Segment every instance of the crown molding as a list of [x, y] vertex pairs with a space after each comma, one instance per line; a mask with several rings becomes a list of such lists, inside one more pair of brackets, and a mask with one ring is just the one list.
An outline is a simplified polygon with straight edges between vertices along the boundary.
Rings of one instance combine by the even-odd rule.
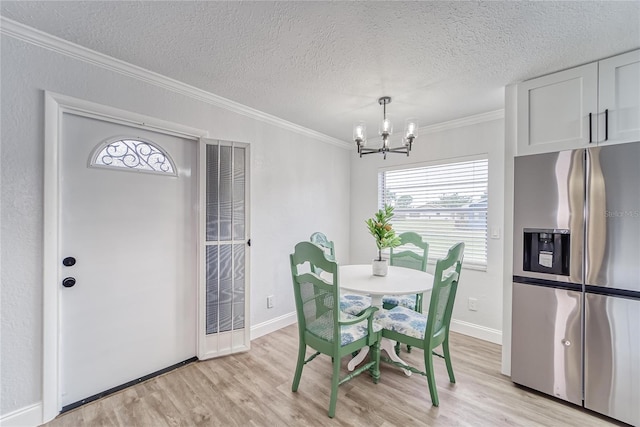
[[[160, 87], [235, 113], [291, 131], [344, 149], [353, 150], [352, 144], [293, 123], [176, 80], [143, 68], [78, 45], [4, 17], [0, 15], [0, 33], [45, 49]], [[422, 134], [429, 134], [504, 118], [504, 110], [501, 109], [436, 124], [420, 127], [418, 131]]]
[[214, 94], [165, 76], [81, 46], [9, 19], [4, 17], [0, 16], [0, 33], [31, 44], [120, 74], [140, 80], [238, 114], [263, 122], [345, 149], [352, 149], [352, 144], [304, 127]]
[[419, 128], [419, 134], [426, 134], [439, 132], [443, 131], [472, 125], [495, 120], [504, 119], [504, 109], [497, 110], [478, 114], [453, 120], [431, 125], [429, 125]]

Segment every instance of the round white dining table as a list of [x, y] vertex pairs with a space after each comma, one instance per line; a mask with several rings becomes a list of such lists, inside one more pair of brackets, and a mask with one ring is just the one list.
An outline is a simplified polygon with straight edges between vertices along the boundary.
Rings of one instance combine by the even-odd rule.
[[[372, 299], [372, 306], [377, 307], [382, 311], [382, 299], [384, 295], [403, 295], [424, 293], [430, 291], [433, 285], [433, 275], [429, 273], [418, 270], [394, 266], [389, 266], [387, 276], [373, 276], [371, 264], [362, 265], [339, 265], [339, 279], [340, 289], [364, 295], [369, 295]], [[406, 365], [394, 351], [395, 342], [384, 338], [381, 343], [381, 350], [386, 351], [390, 359]], [[362, 351], [349, 362], [348, 368], [351, 372], [357, 365], [363, 361], [368, 352], [369, 348], [365, 346]], [[405, 375], [410, 375], [411, 371], [405, 370]]]
[[423, 293], [432, 290], [433, 280], [433, 275], [422, 271], [408, 268], [393, 266], [388, 266], [388, 274], [385, 276], [374, 276], [372, 273], [372, 266], [368, 264], [363, 265], [343, 265], [339, 266], [339, 280], [341, 290], [346, 290], [360, 294], [372, 296], [372, 306], [382, 308], [382, 297], [385, 295], [405, 295]]

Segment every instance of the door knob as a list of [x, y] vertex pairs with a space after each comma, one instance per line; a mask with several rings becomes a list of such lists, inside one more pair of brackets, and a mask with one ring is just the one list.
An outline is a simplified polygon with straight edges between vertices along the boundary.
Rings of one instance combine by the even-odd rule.
[[76, 261], [77, 260], [73, 257], [65, 257], [62, 262], [64, 266], [70, 267], [71, 266], [75, 265]]
[[63, 286], [68, 288], [73, 287], [76, 283], [76, 279], [72, 277], [68, 277], [64, 279], [63, 278], [62, 284]]

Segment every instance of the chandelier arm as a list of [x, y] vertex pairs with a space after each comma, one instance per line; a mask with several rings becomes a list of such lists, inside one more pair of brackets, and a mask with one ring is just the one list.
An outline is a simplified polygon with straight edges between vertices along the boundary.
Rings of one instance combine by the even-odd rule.
[[384, 153], [386, 150], [381, 149], [383, 148], [376, 149], [366, 148], [362, 148], [360, 152], [360, 157], [362, 157], [364, 155], [371, 154]]
[[394, 147], [396, 148], [391, 148], [387, 150], [387, 151], [391, 153], [395, 153], [408, 154], [409, 152], [408, 147]]
[[360, 156], [364, 155], [378, 153], [382, 152], [382, 149], [378, 149], [362, 148], [360, 151]]
[[359, 152], [360, 156], [361, 157], [368, 154], [385, 153], [405, 154], [409, 155], [409, 152], [406, 147], [397, 147], [384, 150], [386, 149], [381, 148], [377, 149], [367, 148], [361, 148]]

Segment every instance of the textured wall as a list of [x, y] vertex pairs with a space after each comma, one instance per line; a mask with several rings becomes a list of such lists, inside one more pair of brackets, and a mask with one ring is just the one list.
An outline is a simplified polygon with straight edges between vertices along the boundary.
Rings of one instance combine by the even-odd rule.
[[[1, 200], [1, 273], [0, 414], [4, 415], [41, 401], [42, 324], [43, 155], [44, 90], [50, 91], [210, 131], [210, 138], [251, 142], [251, 280], [251, 321], [253, 325], [294, 312], [294, 304], [291, 289], [288, 255], [296, 242], [307, 239], [313, 231], [322, 230], [336, 239], [339, 253], [348, 254], [349, 216], [349, 151], [207, 104], [158, 87], [3, 35], [1, 39]], [[276, 306], [266, 310], [266, 295], [275, 295]]]
[[1, 285], [0, 314], [1, 318], [0, 369], [1, 378], [0, 399], [0, 414], [38, 401], [40, 393], [42, 324], [41, 297], [42, 256], [41, 251], [43, 214], [42, 209], [43, 174], [43, 95], [26, 83], [34, 71], [19, 50], [15, 56], [7, 55], [13, 46], [2, 38], [1, 106], [1, 221], [0, 255], [2, 268], [0, 273]]

